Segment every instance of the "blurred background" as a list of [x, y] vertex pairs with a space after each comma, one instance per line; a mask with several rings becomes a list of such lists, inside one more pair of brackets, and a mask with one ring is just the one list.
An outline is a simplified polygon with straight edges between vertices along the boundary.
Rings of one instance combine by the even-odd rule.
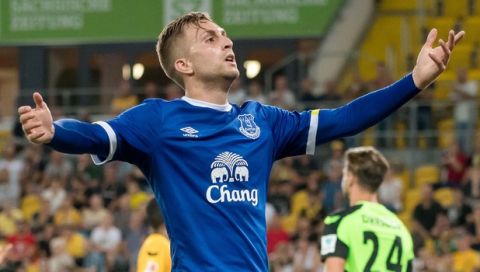
[[19, 105], [32, 104], [31, 95], [36, 89], [43, 94], [55, 118], [71, 117], [90, 122], [107, 119], [150, 97], [173, 99], [181, 97], [184, 92], [169, 81], [160, 68], [154, 47], [159, 33], [167, 22], [186, 12], [194, 10], [207, 11], [232, 39], [241, 76], [232, 86], [229, 99], [230, 103], [241, 104], [247, 100], [255, 100], [293, 110], [337, 107], [371, 91], [388, 85], [411, 71], [427, 34], [432, 27], [439, 29], [439, 37], [446, 40], [449, 29], [467, 31], [466, 37], [456, 48], [447, 70], [437, 81], [406, 105], [378, 125], [356, 136], [335, 141], [318, 147], [314, 157], [300, 157], [285, 159], [276, 163], [271, 175], [267, 214], [269, 259], [272, 271], [324, 271], [319, 255], [319, 241], [325, 215], [348, 205], [340, 190], [343, 152], [350, 146], [374, 145], [387, 155], [392, 167], [379, 192], [380, 200], [400, 217], [413, 233], [416, 250], [415, 271], [479, 271], [480, 262], [480, 155], [478, 82], [480, 78], [480, 0], [170, 0], [0, 0], [0, 243], [12, 243], [14, 247], [9, 256], [4, 271], [135, 271], [138, 249], [149, 231], [145, 219], [145, 205], [151, 196], [147, 183], [139, 170], [125, 163], [114, 162], [102, 167], [94, 166], [87, 155], [77, 156], [64, 155], [26, 142], [17, 120], [16, 110]]

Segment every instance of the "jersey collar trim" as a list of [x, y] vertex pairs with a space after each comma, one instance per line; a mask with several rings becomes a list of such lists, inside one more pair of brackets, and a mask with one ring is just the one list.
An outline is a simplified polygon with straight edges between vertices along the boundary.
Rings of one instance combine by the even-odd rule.
[[199, 100], [194, 99], [184, 96], [181, 99], [194, 106], [200, 107], [204, 107], [213, 109], [219, 111], [225, 112], [229, 112], [232, 108], [233, 107], [229, 104], [228, 103], [223, 105], [215, 104]]

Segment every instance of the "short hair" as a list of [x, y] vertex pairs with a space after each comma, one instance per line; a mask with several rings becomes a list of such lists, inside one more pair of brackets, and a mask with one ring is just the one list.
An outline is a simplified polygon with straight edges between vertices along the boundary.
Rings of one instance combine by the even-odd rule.
[[172, 54], [174, 47], [174, 42], [178, 37], [184, 33], [185, 27], [192, 24], [200, 28], [200, 21], [212, 21], [210, 17], [207, 13], [201, 12], [191, 12], [177, 18], [166, 25], [160, 34], [156, 46], [156, 50], [159, 60], [161, 66], [166, 75], [177, 84], [183, 88], [184, 88], [184, 84], [183, 80], [180, 76], [176, 71], [174, 65], [175, 60]]
[[156, 231], [164, 224], [164, 219], [162, 215], [161, 211], [157, 204], [155, 199], [153, 197], [149, 202], [146, 208], [146, 214], [147, 220], [150, 226]]
[[374, 147], [358, 147], [356, 148], [351, 148], [346, 151], [345, 157], [348, 171], [358, 178], [359, 185], [363, 188], [372, 193], [376, 192], [384, 179], [386, 173], [389, 168], [388, 160]]

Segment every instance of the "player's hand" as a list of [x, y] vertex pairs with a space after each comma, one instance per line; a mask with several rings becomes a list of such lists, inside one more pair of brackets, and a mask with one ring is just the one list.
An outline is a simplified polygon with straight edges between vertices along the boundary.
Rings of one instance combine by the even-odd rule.
[[35, 103], [35, 108], [31, 108], [30, 106], [22, 106], [18, 108], [19, 117], [22, 128], [28, 140], [33, 143], [43, 144], [48, 143], [52, 140], [54, 133], [53, 119], [50, 111], [47, 105], [43, 100], [42, 96], [37, 91], [33, 95], [33, 99]]
[[0, 246], [0, 265], [3, 264], [4, 260], [5, 260], [8, 253], [12, 247], [12, 245], [10, 244], [8, 244], [4, 246]]
[[436, 48], [432, 47], [437, 37], [437, 30], [432, 28], [417, 58], [417, 61], [412, 74], [415, 85], [420, 89], [424, 89], [430, 84], [445, 70], [450, 58], [450, 56], [456, 44], [462, 39], [466, 32], [462, 31], [455, 34], [453, 30], [449, 31], [447, 43], [440, 39], [439, 44]]

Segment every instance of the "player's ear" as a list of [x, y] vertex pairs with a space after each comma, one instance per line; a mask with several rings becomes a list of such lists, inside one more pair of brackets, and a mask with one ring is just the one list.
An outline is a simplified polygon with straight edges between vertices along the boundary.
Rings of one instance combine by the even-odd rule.
[[348, 170], [346, 179], [347, 185], [346, 183], [347, 188], [353, 187], [352, 186], [353, 184], [357, 182], [357, 181], [354, 175], [349, 171]]
[[190, 62], [185, 58], [180, 58], [176, 60], [174, 64], [175, 68], [175, 70], [182, 74], [186, 75], [190, 75], [193, 74], [193, 68]]

